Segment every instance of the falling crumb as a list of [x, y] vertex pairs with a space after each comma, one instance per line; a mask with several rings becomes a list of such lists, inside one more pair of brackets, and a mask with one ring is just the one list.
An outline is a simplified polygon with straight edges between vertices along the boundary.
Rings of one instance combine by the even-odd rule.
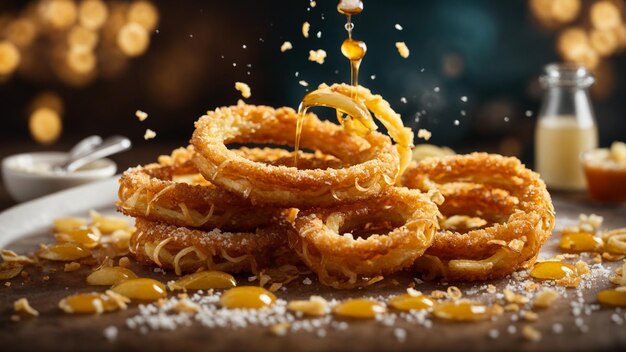
[[538, 293], [533, 302], [533, 306], [542, 308], [546, 308], [550, 306], [559, 296], [559, 293], [556, 291], [551, 289], [547, 289]]
[[291, 43], [292, 42], [286, 41], [281, 45], [280, 50], [281, 52], [285, 52], [292, 49], [293, 47]]
[[525, 326], [524, 326], [522, 330], [522, 334], [524, 338], [530, 341], [537, 342], [541, 340], [542, 336], [540, 332], [536, 329], [529, 325]]
[[399, 24], [395, 24], [395, 26], [394, 26], [396, 30], [401, 31], [403, 30], [403, 27]]
[[405, 104], [407, 103], [407, 99], [405, 97], [401, 97], [400, 101]]
[[247, 49], [247, 47], [245, 44], [243, 45], [242, 46], [243, 49]]
[[370, 78], [371, 80], [375, 80], [376, 79], [376, 75], [371, 75]]
[[458, 120], [454, 120], [453, 123], [455, 126], [459, 126], [460, 125], [460, 121]]
[[467, 102], [468, 101], [468, 97], [467, 96], [463, 96], [459, 99], [463, 102]]
[[152, 139], [156, 137], [156, 132], [150, 129], [146, 129], [146, 130], [144, 134], [144, 139], [147, 140]]
[[396, 42], [395, 45], [401, 57], [406, 58], [408, 58], [410, 54], [410, 52], [405, 42]]
[[241, 82], [236, 82], [235, 85], [235, 89], [240, 92], [243, 98], [250, 98], [251, 96], [251, 90], [248, 84]]
[[515, 303], [510, 303], [512, 304], [506, 304], [508, 305], [504, 306], [504, 310], [510, 312], [516, 312], [520, 310], [519, 305]]
[[527, 117], [531, 117], [533, 114], [534, 113], [530, 110], [526, 110], [525, 115]]
[[523, 318], [528, 321], [536, 321], [538, 318], [538, 314], [534, 312], [530, 311], [527, 311], [522, 314], [522, 316]]
[[316, 6], [316, 2], [314, 1], [310, 1], [310, 6], [311, 8], [315, 8]]
[[508, 289], [504, 289], [503, 292], [505, 298], [507, 302], [511, 303], [520, 304], [524, 304], [528, 302], [528, 298], [524, 296], [517, 294], [512, 291]]
[[39, 312], [30, 306], [29, 301], [25, 298], [21, 298], [14, 302], [14, 312], [19, 313], [21, 312], [31, 316], [38, 316]]
[[305, 80], [300, 80], [299, 83], [301, 86], [306, 87], [309, 85], [308, 82], [304, 81]]
[[113, 341], [117, 339], [118, 334], [118, 330], [117, 327], [113, 326], [109, 326], [103, 330], [103, 334], [105, 338], [109, 341]]
[[440, 87], [436, 86], [438, 87], [434, 87], [433, 90], [433, 91], [437, 93], [440, 92]]
[[138, 110], [135, 112], [135, 116], [140, 120], [138, 121], [143, 121], [147, 119], [148, 118], [148, 114], [147, 113], [140, 110]]
[[421, 138], [427, 141], [431, 138], [432, 134], [431, 132], [425, 129], [419, 129], [417, 135], [418, 138]]
[[505, 116], [504, 119], [505, 122], [509, 122], [509, 120], [510, 120], [508, 116]]
[[285, 336], [288, 331], [290, 324], [286, 322], [285, 323], [281, 323], [277, 324], [271, 326], [270, 330], [274, 335], [279, 336]]
[[304, 22], [302, 26], [302, 33], [305, 38], [308, 38], [309, 36], [310, 24], [308, 22]]
[[320, 296], [311, 296], [309, 300], [297, 300], [289, 302], [287, 306], [287, 309], [294, 312], [300, 312], [312, 316], [322, 316], [326, 314], [327, 310], [328, 304], [326, 300]]
[[319, 30], [316, 34], [316, 36], [318, 39], [322, 37], [322, 32], [320, 31]]
[[11, 286], [11, 282], [8, 281], [3, 284], [7, 287], [10, 287]]
[[312, 284], [312, 280], [309, 278], [307, 277], [301, 282], [305, 285], [310, 285]]
[[81, 266], [81, 264], [77, 262], [70, 262], [72, 263], [65, 264], [64, 267], [64, 272], [70, 272], [78, 270]]
[[311, 61], [316, 62], [319, 64], [323, 64], [327, 55], [325, 51], [326, 50], [320, 49], [316, 50], [310, 50], [308, 60]]

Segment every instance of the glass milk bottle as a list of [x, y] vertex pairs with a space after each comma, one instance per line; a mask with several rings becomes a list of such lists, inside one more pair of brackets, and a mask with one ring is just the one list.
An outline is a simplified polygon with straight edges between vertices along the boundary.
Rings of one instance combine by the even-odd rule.
[[596, 148], [598, 144], [598, 132], [591, 103], [587, 89], [594, 83], [594, 78], [591, 72], [583, 66], [575, 64], [551, 64], [546, 66], [544, 74], [540, 77], [540, 81], [545, 90], [544, 98], [535, 132], [535, 155], [536, 169], [550, 189], [563, 190], [583, 190], [585, 186], [585, 180], [580, 160], [581, 153]]

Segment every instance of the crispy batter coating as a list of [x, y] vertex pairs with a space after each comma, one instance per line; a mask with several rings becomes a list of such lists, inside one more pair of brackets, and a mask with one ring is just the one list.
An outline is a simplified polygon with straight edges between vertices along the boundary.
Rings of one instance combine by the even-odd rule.
[[379, 196], [368, 201], [300, 211], [295, 221], [295, 232], [289, 232], [289, 243], [307, 266], [317, 273], [322, 283], [338, 288], [348, 288], [365, 285], [381, 280], [383, 275], [392, 273], [411, 266], [416, 259], [421, 256], [431, 243], [438, 226], [437, 217], [439, 213], [436, 204], [431, 200], [431, 196], [417, 191], [404, 188], [392, 187]]
[[426, 159], [409, 167], [403, 177], [403, 184], [408, 187], [423, 190], [439, 189], [446, 199], [440, 209], [445, 218], [456, 216], [478, 217], [486, 221], [485, 225], [461, 231], [445, 228], [438, 231], [432, 245], [416, 263], [417, 269], [433, 276], [443, 276], [449, 279], [464, 280], [482, 280], [506, 276], [516, 270], [529, 267], [534, 263], [540, 248], [550, 235], [554, 226], [555, 215], [550, 196], [544, 183], [537, 174], [528, 169], [516, 158], [480, 153]]
[[187, 272], [193, 272], [201, 268], [205, 268], [209, 270], [218, 270], [231, 273], [246, 272], [256, 273], [266, 267], [295, 262], [297, 257], [287, 247], [287, 235], [284, 231], [290, 227], [281, 224], [285, 221], [279, 218], [274, 219], [274, 224], [257, 230], [253, 232], [227, 232], [216, 229], [205, 231], [156, 222], [136, 217], [136, 226], [137, 230], [130, 239], [130, 249], [138, 261], [151, 265], [155, 264], [161, 267], [174, 269], [177, 275]]
[[[210, 230], [217, 228], [228, 230], [246, 231], [266, 224], [281, 211], [275, 208], [254, 206], [247, 200], [213, 185], [202, 177], [191, 160], [194, 151], [191, 147], [179, 149], [173, 152], [173, 156], [160, 158], [160, 163], [132, 168], [123, 173], [120, 179], [118, 209], [126, 215], [145, 218], [154, 221], [166, 222], [178, 226], [186, 226]], [[268, 155], [269, 151], [254, 150], [250, 153]]]
[[[395, 147], [400, 155], [400, 162], [398, 172], [396, 176], [399, 178], [408, 166], [412, 158], [412, 150], [414, 139], [414, 132], [409, 128], [404, 126], [400, 115], [395, 112], [387, 101], [380, 95], [374, 94], [368, 89], [358, 85], [357, 90], [356, 99], [362, 102], [386, 128], [391, 138], [396, 142]], [[321, 85], [319, 89], [327, 89], [333, 92], [339, 93], [345, 96], [352, 96], [355, 88], [352, 85], [345, 84], [334, 84], [330, 86]]]
[[399, 166], [399, 156], [388, 137], [378, 132], [372, 132], [362, 137], [347, 132], [341, 126], [328, 122], [322, 122], [313, 114], [307, 114], [302, 131], [302, 147], [332, 156], [341, 161], [342, 166], [310, 169], [304, 167], [280, 166], [248, 159], [229, 149], [227, 145], [235, 143], [241, 144], [256, 143], [294, 146], [297, 115], [293, 109], [287, 108], [274, 109], [266, 106], [254, 106], [241, 103], [236, 106], [219, 108], [198, 119], [191, 142], [197, 151], [193, 159], [201, 173], [211, 182], [227, 190], [249, 199], [255, 204], [303, 208], [317, 206], [327, 206], [344, 202], [371, 198], [392, 185]]

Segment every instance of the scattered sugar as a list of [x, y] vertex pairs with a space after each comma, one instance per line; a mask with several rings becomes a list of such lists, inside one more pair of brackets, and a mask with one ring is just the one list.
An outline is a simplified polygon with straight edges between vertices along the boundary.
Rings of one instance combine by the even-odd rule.
[[403, 30], [403, 27], [399, 24], [395, 24], [395, 26], [394, 26], [396, 30], [401, 31]]
[[109, 341], [113, 341], [117, 339], [118, 333], [118, 328], [114, 326], [109, 326], [103, 330], [103, 334], [105, 338]]
[[394, 335], [399, 342], [403, 342], [405, 341], [407, 336], [407, 332], [405, 329], [401, 328], [398, 328], [394, 329]]
[[489, 338], [493, 339], [497, 339], [499, 336], [499, 331], [496, 329], [490, 329], [488, 333]]

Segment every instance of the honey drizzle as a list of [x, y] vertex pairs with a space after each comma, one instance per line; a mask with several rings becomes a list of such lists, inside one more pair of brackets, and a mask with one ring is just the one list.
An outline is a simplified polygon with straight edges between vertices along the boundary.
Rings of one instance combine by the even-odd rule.
[[[363, 9], [363, 4], [360, 0], [357, 7], [350, 8], [344, 7], [341, 0], [337, 6], [338, 12], [346, 16], [347, 21], [345, 27], [349, 37], [341, 44], [341, 51], [344, 56], [349, 59], [351, 70], [352, 99], [357, 101], [358, 95], [358, 77], [360, 65], [367, 50], [366, 44], [362, 41], [356, 40], [352, 38], [352, 31], [354, 27], [352, 20], [352, 16], [361, 13]], [[298, 111], [298, 116], [296, 126], [296, 133], [294, 147], [294, 167], [298, 167], [298, 155], [303, 125], [303, 121], [308, 109], [313, 106], [312, 102], [315, 101], [315, 91], [305, 96], [299, 106]], [[338, 119], [343, 126], [343, 119], [342, 114], [351, 116], [344, 111], [337, 110]], [[312, 99], [307, 104], [307, 97]]]

